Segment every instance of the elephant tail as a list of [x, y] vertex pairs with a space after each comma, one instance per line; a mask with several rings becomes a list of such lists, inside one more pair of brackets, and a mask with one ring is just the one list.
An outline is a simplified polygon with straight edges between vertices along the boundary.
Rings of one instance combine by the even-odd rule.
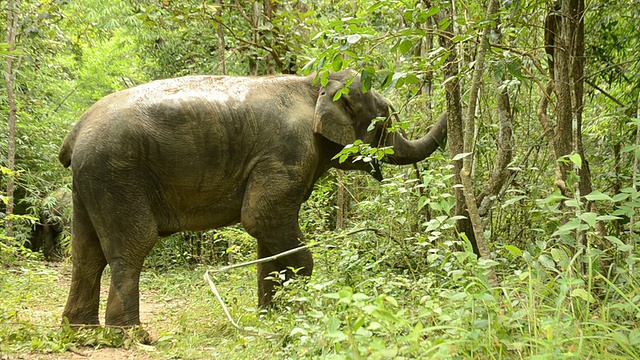
[[66, 168], [71, 165], [71, 159], [73, 151], [73, 146], [75, 142], [75, 131], [72, 131], [65, 139], [63, 144], [60, 149], [58, 154], [58, 158], [61, 164]]
[[71, 164], [72, 157], [74, 148], [78, 134], [82, 126], [82, 118], [79, 123], [75, 125], [71, 131], [67, 136], [64, 141], [60, 149], [58, 154], [58, 158], [61, 164], [67, 169]]

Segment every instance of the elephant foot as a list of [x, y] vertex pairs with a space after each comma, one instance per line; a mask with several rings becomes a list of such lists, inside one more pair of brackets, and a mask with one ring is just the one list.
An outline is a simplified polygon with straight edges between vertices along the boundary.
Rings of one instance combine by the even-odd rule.
[[[147, 345], [151, 344], [154, 340], [149, 332], [139, 325], [127, 327], [117, 326], [83, 325], [72, 325], [64, 323], [62, 328], [64, 332], [68, 332], [73, 335], [72, 338], [100, 338], [100, 346], [117, 347], [127, 346], [127, 344], [137, 343]], [[76, 334], [84, 334], [82, 337]]]
[[100, 326], [98, 315], [92, 310], [88, 311], [76, 312], [72, 310], [65, 310], [62, 316], [62, 325], [68, 325], [71, 329], [87, 328], [92, 327], [94, 328]]

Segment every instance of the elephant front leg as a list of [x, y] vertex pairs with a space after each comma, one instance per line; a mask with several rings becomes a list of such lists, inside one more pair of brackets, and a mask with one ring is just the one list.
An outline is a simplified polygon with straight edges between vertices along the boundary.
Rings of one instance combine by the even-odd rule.
[[[258, 258], [260, 259], [276, 255], [288, 250], [301, 246], [303, 237], [298, 225], [298, 212], [303, 201], [305, 192], [301, 187], [296, 185], [296, 181], [285, 174], [269, 174], [254, 176], [249, 183], [244, 199], [241, 218], [244, 229], [258, 241]], [[268, 278], [284, 273], [285, 280], [297, 275], [311, 275], [313, 268], [313, 257], [309, 250], [305, 249], [293, 254], [271, 261], [259, 264], [257, 268], [258, 276], [258, 302], [260, 307], [267, 307], [271, 304], [276, 287], [279, 281], [274, 281]], [[290, 269], [296, 269], [296, 274]]]
[[[298, 252], [269, 262], [261, 263], [257, 265], [258, 290], [258, 303], [260, 307], [267, 307], [271, 305], [276, 288], [280, 281], [285, 281], [296, 275], [301, 275], [310, 276], [313, 268], [313, 258], [311, 252], [307, 249], [303, 249]], [[262, 241], [258, 240], [258, 258], [260, 259], [276, 255], [272, 251], [267, 241]], [[299, 240], [292, 248], [302, 245]], [[284, 273], [284, 279], [278, 277]], [[290, 249], [286, 249], [279, 252], [285, 251]], [[295, 273], [292, 269], [296, 270]]]

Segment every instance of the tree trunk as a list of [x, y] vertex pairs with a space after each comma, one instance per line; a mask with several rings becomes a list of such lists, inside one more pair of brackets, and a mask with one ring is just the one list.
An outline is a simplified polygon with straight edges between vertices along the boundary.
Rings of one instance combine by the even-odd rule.
[[[475, 121], [476, 105], [481, 84], [484, 73], [484, 65], [487, 49], [489, 45], [489, 38], [491, 31], [497, 34], [498, 28], [492, 29], [488, 27], [484, 28], [477, 53], [475, 65], [469, 97], [469, 103], [464, 133], [464, 153], [469, 154], [463, 158], [463, 167], [460, 173], [466, 203], [470, 220], [472, 224], [479, 254], [482, 258], [491, 259], [491, 253], [484, 232], [484, 228], [478, 207], [478, 203], [474, 193], [471, 177], [473, 166], [473, 156], [475, 140]], [[501, 150], [502, 157], [508, 157], [508, 161], [504, 163], [505, 159], [499, 159], [496, 163], [496, 167], [488, 184], [496, 183], [505, 176], [502, 175], [504, 169], [510, 160], [510, 156], [506, 156]], [[489, 0], [486, 19], [496, 18], [499, 7], [498, 0]], [[499, 104], [502, 117], [507, 116], [503, 113], [508, 110], [508, 97], [505, 102], [506, 92], [498, 90]], [[498, 285], [497, 279], [494, 271], [490, 268], [487, 278], [490, 285], [494, 287]], [[489, 187], [490, 191], [500, 191], [501, 185]], [[504, 120], [501, 123], [501, 130], [504, 131], [504, 124], [509, 122]], [[508, 140], [510, 139], [510, 131], [506, 131]], [[510, 155], [510, 144], [508, 149]]]
[[[492, 173], [484, 188], [477, 198], [477, 204], [479, 208], [479, 215], [484, 218], [489, 211], [492, 203], [503, 187], [510, 174], [508, 167], [512, 160], [513, 156], [513, 122], [509, 96], [506, 87], [502, 87], [504, 79], [498, 78], [499, 74], [494, 73], [494, 84], [497, 101], [497, 110], [499, 126], [499, 134], [497, 142], [497, 149], [498, 151]], [[499, 6], [498, 0], [491, 0], [488, 9], [488, 18], [493, 18], [498, 16]], [[500, 21], [497, 17], [492, 31], [497, 42], [501, 42]]]
[[[252, 33], [253, 31], [252, 37], [253, 43], [256, 44], [258, 43], [259, 32], [258, 30], [261, 14], [261, 4], [258, 2], [254, 2], [252, 8], [252, 22], [253, 26]], [[256, 53], [249, 56], [248, 59], [249, 75], [254, 76], [258, 76], [258, 59], [257, 48]]]
[[[633, 166], [632, 185], [633, 189], [638, 189], [638, 175], [640, 159], [637, 148], [640, 148], [640, 123], [638, 123], [636, 127], [636, 133], [635, 146], [636, 150], [634, 151]], [[629, 254], [630, 258], [634, 253], [636, 235], [634, 231], [634, 225], [637, 220], [634, 211], [630, 217], [629, 224], [629, 237], [628, 241], [629, 249]], [[640, 121], [640, 93], [637, 100], [637, 120]], [[630, 273], [634, 273], [634, 267], [633, 262], [629, 262], [629, 269]]]
[[[564, 0], [562, 5], [559, 32], [555, 37], [554, 60], [555, 86], [557, 98], [556, 111], [557, 122], [554, 143], [555, 141], [556, 158], [559, 159], [567, 155], [571, 154], [573, 147], [573, 120], [571, 88], [571, 44], [571, 22], [569, 10], [570, 0]], [[570, 165], [565, 162], [559, 163], [560, 173], [558, 174], [561, 178], [555, 180], [561, 187], [565, 196], [570, 197], [566, 183], [568, 175], [567, 174], [570, 169]]]
[[15, 45], [19, 18], [20, 0], [8, 0], [7, 5], [7, 29], [6, 42], [8, 46], [9, 55], [6, 56], [5, 77], [5, 84], [7, 92], [7, 100], [9, 109], [8, 124], [8, 140], [7, 165], [9, 172], [6, 182], [6, 194], [7, 198], [5, 226], [6, 237], [12, 237], [12, 233], [13, 222], [10, 217], [13, 213], [14, 198], [16, 138], [16, 118], [17, 110], [13, 88], [17, 69], [19, 67], [14, 63], [16, 46]]
[[338, 173], [336, 206], [336, 222], [335, 229], [340, 230], [344, 229], [344, 220], [345, 202], [344, 175], [342, 171], [339, 171]]
[[[272, 4], [271, 0], [264, 0], [264, 21], [265, 25], [268, 22], [273, 24], [273, 15], [275, 4]], [[266, 66], [266, 70], [267, 74], [271, 75], [275, 74], [275, 63], [279, 62], [279, 59], [276, 58], [278, 52], [272, 52], [270, 57], [272, 61], [267, 60]], [[273, 36], [272, 35], [271, 40], [265, 41], [270, 49], [274, 49], [275, 43]], [[265, 58], [269, 60], [269, 57]]]
[[[226, 74], [225, 53], [225, 41], [223, 29], [221, 25], [217, 23], [217, 33], [219, 42], [218, 45], [218, 54], [219, 68], [220, 74], [224, 75]], [[216, 3], [217, 8], [216, 13], [217, 18], [222, 18], [222, 0], [217, 0]]]
[[[450, 151], [450, 155], [452, 159], [464, 152], [463, 122], [462, 117], [461, 92], [458, 76], [459, 72], [458, 67], [458, 57], [456, 47], [452, 40], [454, 19], [451, 13], [445, 14], [446, 10], [444, 8], [433, 17], [437, 24], [449, 17], [449, 26], [438, 34], [440, 45], [447, 50], [449, 54], [447, 62], [444, 66], [444, 76], [446, 80], [445, 86], [447, 109], [447, 140]], [[456, 221], [456, 229], [459, 234], [464, 234], [471, 244], [475, 253], [480, 257], [480, 252], [477, 245], [473, 228], [467, 211], [460, 173], [462, 169], [462, 159], [453, 161], [454, 169], [454, 173], [455, 215], [464, 216]], [[427, 7], [431, 7], [430, 1], [424, 0]], [[452, 2], [450, 8], [453, 9]]]

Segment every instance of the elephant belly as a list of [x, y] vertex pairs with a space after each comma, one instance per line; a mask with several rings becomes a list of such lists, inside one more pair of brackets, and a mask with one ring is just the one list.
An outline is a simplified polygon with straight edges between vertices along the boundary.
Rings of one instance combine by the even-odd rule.
[[173, 233], [181, 231], [198, 231], [221, 227], [234, 224], [240, 221], [243, 197], [243, 195], [232, 192], [231, 189], [225, 189], [221, 188], [216, 191], [198, 191], [194, 188], [175, 194], [166, 196], [165, 202], [166, 206], [164, 208], [168, 211], [161, 211], [156, 213], [159, 233]]

